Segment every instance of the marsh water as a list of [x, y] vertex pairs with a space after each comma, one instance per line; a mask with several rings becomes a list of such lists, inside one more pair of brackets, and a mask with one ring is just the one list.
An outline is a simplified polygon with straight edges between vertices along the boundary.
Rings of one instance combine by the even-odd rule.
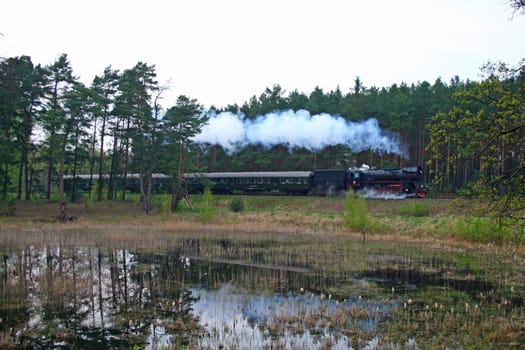
[[[461, 317], [460, 322], [471, 322], [474, 329], [485, 319], [523, 318], [524, 259], [511, 253], [493, 254], [460, 251], [450, 252], [394, 242], [369, 242], [340, 238], [335, 239], [311, 238], [280, 239], [272, 237], [218, 238], [198, 236], [180, 239], [162, 249], [126, 248], [52, 243], [3, 250], [1, 265], [0, 339], [3, 347], [61, 349], [157, 349], [164, 348], [219, 349], [322, 349], [374, 348], [385, 342], [408, 348], [417, 348], [431, 336], [434, 318], [441, 322]], [[464, 340], [457, 334], [456, 344]]]

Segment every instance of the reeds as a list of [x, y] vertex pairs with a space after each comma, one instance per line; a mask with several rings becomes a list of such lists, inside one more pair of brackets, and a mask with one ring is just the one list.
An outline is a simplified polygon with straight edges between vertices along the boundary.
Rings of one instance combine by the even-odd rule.
[[[523, 230], [516, 232], [507, 230], [501, 234], [497, 231], [477, 230], [476, 223], [485, 222], [480, 219], [468, 218], [472, 213], [445, 200], [407, 200], [401, 201], [369, 200], [365, 202], [367, 214], [353, 215], [342, 215], [345, 211], [345, 201], [339, 198], [300, 197], [235, 196], [245, 203], [245, 210], [240, 213], [230, 211], [231, 196], [214, 195], [212, 201], [204, 201], [204, 196], [193, 196], [197, 213], [184, 209], [172, 215], [164, 203], [170, 201], [168, 196], [157, 195], [155, 199], [155, 205], [149, 216], [143, 215], [139, 201], [109, 201], [93, 203], [93, 207], [87, 208], [81, 203], [68, 204], [68, 214], [77, 217], [77, 221], [85, 225], [93, 225], [106, 224], [118, 228], [128, 226], [147, 227], [151, 230], [164, 229], [171, 225], [177, 229], [181, 224], [187, 231], [248, 232], [259, 231], [292, 234], [296, 232], [318, 235], [343, 234], [350, 238], [362, 239], [363, 218], [367, 218], [366, 223], [366, 238], [372, 240], [416, 241], [425, 244], [437, 244], [442, 247], [451, 246], [467, 247], [473, 242], [491, 243], [495, 241], [504, 246], [511, 245], [514, 250], [524, 235]], [[12, 224], [20, 227], [33, 225], [37, 229], [42, 224], [52, 224], [56, 222], [57, 203], [42, 202], [38, 203], [16, 202], [17, 210], [14, 217], [0, 218], [2, 226]], [[350, 228], [345, 220], [355, 218], [361, 220], [356, 224], [359, 228]], [[412, 208], [404, 215], [400, 215], [400, 207]], [[77, 222], [68, 222], [69, 227], [76, 227]], [[423, 212], [425, 216], [419, 216], [419, 212]], [[518, 249], [524, 250], [521, 244]], [[483, 229], [489, 225], [483, 224]]]
[[[177, 306], [182, 289], [190, 285], [218, 289], [227, 282], [238, 287], [230, 292], [240, 294], [246, 304], [269, 295], [271, 299], [264, 315], [231, 316], [226, 323], [209, 319], [213, 324], [206, 334], [169, 345], [175, 348], [194, 347], [267, 347], [282, 348], [291, 342], [317, 348], [361, 348], [372, 342], [376, 346], [395, 344], [408, 347], [432, 348], [469, 346], [473, 348], [512, 348], [524, 343], [525, 266], [523, 248], [519, 246], [456, 240], [453, 231], [457, 218], [452, 216], [390, 217], [378, 211], [377, 202], [368, 202], [367, 241], [361, 241], [361, 233], [344, 227], [343, 201], [284, 198], [248, 198], [245, 212], [232, 214], [228, 207], [229, 197], [218, 196], [212, 202], [219, 215], [205, 223], [198, 213], [140, 215], [140, 207], [135, 208], [135, 203], [103, 203], [104, 210], [94, 207], [87, 216], [82, 205], [70, 207], [70, 212], [80, 219], [65, 224], [46, 220], [34, 221], [29, 217], [46, 218], [47, 208], [27, 208], [26, 215], [33, 210], [31, 217], [18, 216], [1, 220], [0, 238], [6, 259], [2, 272], [2, 310], [16, 310], [16, 314], [32, 314], [29, 289], [40, 287], [52, 298], [77, 301], [56, 306], [53, 315], [66, 314], [68, 304], [78, 306], [71, 319], [90, 317], [88, 325], [100, 325], [103, 317], [106, 323], [110, 315], [99, 316], [93, 321], [93, 309], [130, 310], [115, 325], [129, 332], [131, 340], [141, 343], [147, 325], [155, 322], [157, 335], [196, 330], [205, 323], [187, 321], [191, 328], [184, 328], [176, 318], [170, 323], [164, 316], [174, 301]], [[4, 311], [0, 327], [7, 338], [25, 326], [27, 319], [16, 321], [20, 328], [7, 326], [7, 314], [12, 321], [15, 313]], [[171, 296], [144, 306], [153, 291], [158, 294]], [[192, 260], [190, 265], [181, 263], [180, 256]], [[105, 278], [108, 283], [100, 289], [97, 282]], [[59, 336], [57, 325], [50, 325], [55, 335]], [[226, 315], [231, 308], [224, 306], [221, 312]], [[330, 209], [322, 210], [319, 203], [324, 203]], [[118, 305], [113, 309], [108, 307], [110, 301]], [[97, 298], [103, 300], [103, 306], [97, 306]], [[60, 337], [67, 337], [72, 334], [64, 331]], [[151, 321], [153, 314], [160, 321]], [[37, 278], [38, 265], [42, 274]], [[429, 206], [430, 213], [437, 209]]]
[[[6, 255], [2, 288], [4, 305], [19, 302], [25, 304], [28, 296], [43, 296], [53, 317], [69, 319], [70, 326], [65, 328], [63, 324], [39, 324], [34, 333], [23, 333], [32, 338], [42, 331], [64, 341], [72, 340], [71, 326], [82, 319], [90, 325], [99, 328], [106, 322], [125, 329], [132, 342], [140, 342], [151, 323], [160, 345], [164, 335], [192, 333], [202, 326], [208, 330], [185, 343], [204, 348], [218, 344], [231, 348], [275, 346], [285, 347], [292, 343], [311, 348], [363, 347], [371, 341], [380, 345], [404, 344], [412, 339], [422, 347], [446, 346], [454, 348], [462, 344], [470, 344], [474, 347], [490, 344], [508, 348], [521, 341], [524, 329], [523, 312], [524, 283], [521, 270], [510, 269], [508, 265], [524, 267], [523, 259], [512, 255], [459, 259], [421, 250], [413, 252], [413, 247], [393, 246], [368, 242], [365, 254], [361, 242], [350, 243], [335, 235], [332, 242], [306, 241], [301, 243], [278, 236], [258, 235], [247, 237], [185, 236], [181, 235], [166, 244], [162, 254], [159, 249], [134, 251], [47, 244], [38, 249], [28, 248], [15, 254]], [[183, 296], [184, 285], [191, 284], [212, 288], [224, 286], [227, 279], [232, 287], [220, 290], [220, 298], [211, 291], [195, 288], [192, 293], [201, 297], [200, 301]], [[183, 322], [176, 315], [192, 308], [202, 321], [198, 324], [190, 319]], [[212, 318], [201, 314], [210, 309], [210, 300], [215, 300], [217, 310]], [[117, 320], [101, 310], [119, 310], [125, 311]], [[198, 255], [203, 258], [189, 263], [184, 254]], [[247, 286], [258, 293], [248, 292], [233, 286]], [[21, 290], [17, 297], [7, 293], [13, 290]], [[181, 299], [192, 302], [182, 308]], [[189, 273], [190, 266], [199, 274]], [[440, 337], [431, 336], [436, 332], [441, 333]], [[199, 279], [189, 278], [198, 275]]]
[[[218, 291], [197, 291], [205, 302], [194, 304], [196, 312], [204, 323], [207, 330], [199, 343], [204, 347], [219, 343], [228, 348], [291, 348], [328, 349], [335, 348], [348, 349], [351, 334], [354, 342], [363, 344], [373, 331], [367, 320], [376, 320], [382, 313], [377, 305], [370, 305], [365, 302], [349, 301], [339, 301], [306, 291], [296, 294], [287, 294], [277, 298], [269, 294], [257, 294], [250, 297], [235, 292], [231, 285], [226, 285]], [[352, 332], [346, 331], [353, 328]]]

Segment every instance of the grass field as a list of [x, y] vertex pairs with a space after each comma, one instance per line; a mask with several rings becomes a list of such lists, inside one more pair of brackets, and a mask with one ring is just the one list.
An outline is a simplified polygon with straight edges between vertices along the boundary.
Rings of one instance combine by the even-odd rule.
[[[435, 199], [415, 199], [393, 200], [370, 199], [366, 201], [368, 221], [365, 228], [348, 228], [345, 222], [345, 198], [339, 197], [248, 196], [230, 196], [216, 195], [205, 202], [202, 194], [190, 197], [196, 211], [191, 211], [184, 201], [180, 202], [178, 211], [172, 214], [169, 209], [170, 198], [167, 194], [154, 197], [153, 209], [149, 215], [143, 214], [138, 198], [132, 197], [125, 201], [79, 202], [68, 204], [67, 214], [75, 219], [66, 223], [57, 222], [58, 203], [45, 201], [33, 202], [16, 201], [14, 215], [0, 217], [0, 221], [5, 225], [30, 228], [45, 227], [61, 230], [77, 227], [99, 225], [112, 225], [114, 231], [131, 232], [143, 227], [182, 231], [249, 232], [271, 232], [284, 233], [297, 232], [317, 234], [341, 234], [360, 239], [379, 240], [393, 240], [410, 241], [439, 246], [479, 248], [484, 246], [493, 247], [495, 243], [503, 249], [507, 247], [523, 251], [521, 240], [524, 236], [523, 228], [498, 228], [492, 220], [477, 215], [480, 208], [479, 203], [465, 200]], [[234, 200], [242, 202], [243, 210], [239, 212], [232, 212], [231, 204]]]

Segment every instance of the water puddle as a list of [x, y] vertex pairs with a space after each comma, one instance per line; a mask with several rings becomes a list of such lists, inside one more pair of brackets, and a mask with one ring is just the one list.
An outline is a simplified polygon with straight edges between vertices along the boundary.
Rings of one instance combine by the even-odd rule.
[[[483, 307], [506, 311], [511, 318], [514, 313], [523, 315], [523, 261], [516, 257], [495, 257], [422, 251], [410, 246], [379, 243], [343, 242], [234, 241], [193, 238], [161, 252], [151, 252], [141, 249], [113, 249], [91, 246], [72, 247], [56, 245], [32, 246], [24, 249], [4, 251], [1, 265], [0, 342], [7, 347], [63, 349], [122, 348], [157, 349], [161, 348], [232, 349], [266, 348], [289, 349], [324, 349], [373, 348], [381, 343], [381, 335], [389, 334], [389, 342], [407, 347], [414, 347], [424, 338], [420, 330], [426, 311], [444, 318], [459, 307], [479, 310]], [[519, 259], [521, 265], [510, 268], [506, 259]]]
[[200, 298], [194, 306], [194, 312], [206, 330], [205, 334], [199, 341], [200, 346], [214, 348], [218, 343], [240, 349], [263, 348], [318, 348], [329, 346], [333, 349], [348, 349], [348, 336], [344, 333], [344, 329], [353, 329], [363, 333], [371, 333], [381, 318], [388, 314], [390, 306], [383, 303], [370, 303], [364, 299], [335, 300], [328, 296], [303, 291], [298, 294], [290, 293], [283, 295], [258, 294], [250, 295], [230, 284], [224, 284], [219, 291], [194, 290], [194, 294]]

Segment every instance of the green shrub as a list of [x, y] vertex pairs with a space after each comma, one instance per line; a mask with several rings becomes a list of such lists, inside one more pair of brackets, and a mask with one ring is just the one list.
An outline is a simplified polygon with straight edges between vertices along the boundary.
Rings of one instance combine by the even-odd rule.
[[[92, 189], [87, 196], [83, 196], [84, 198], [84, 206], [87, 212], [89, 213], [93, 209], [95, 200], [96, 200], [97, 194], [98, 182], [97, 182], [93, 185]], [[75, 198], [80, 198], [82, 197], [77, 197], [75, 194]]]
[[398, 211], [400, 216], [409, 216], [410, 214], [410, 209], [406, 201], [403, 201], [399, 207]]
[[202, 197], [202, 200], [200, 204], [201, 206], [199, 210], [200, 217], [202, 221], [202, 222], [207, 223], [211, 222], [215, 217], [216, 212], [215, 207], [213, 203], [213, 196], [210, 189], [207, 186], [204, 190]]
[[403, 201], [399, 208], [399, 215], [406, 216], [410, 216], [419, 217], [428, 216], [429, 212], [429, 208], [427, 204], [418, 201], [414, 203], [412, 204], [414, 205], [409, 205], [408, 201]]
[[88, 196], [84, 196], [84, 207], [88, 213], [92, 211], [95, 201], [95, 197], [96, 195], [91, 192]]
[[499, 242], [510, 241], [517, 238], [510, 227], [500, 227], [494, 218], [480, 217], [474, 217], [472, 218], [458, 218], [456, 225], [456, 232], [459, 237], [466, 239], [484, 242], [490, 242], [494, 241]]
[[0, 201], [0, 216], [14, 216], [16, 209], [16, 205], [15, 207], [16, 202], [14, 198], [10, 198], [4, 201]]
[[417, 201], [419, 202], [415, 202], [413, 208], [413, 216], [419, 217], [428, 216], [429, 214], [429, 206], [425, 203], [421, 202]]
[[[60, 200], [60, 194], [57, 192], [52, 192], [50, 198], [51, 201], [55, 202], [59, 202]], [[68, 200], [68, 196], [66, 196], [66, 201]]]
[[482, 218], [461, 218], [457, 220], [456, 230], [457, 228], [457, 233], [461, 238], [479, 240], [485, 240], [486, 236], [490, 231], [490, 227], [486, 224]]
[[239, 197], [234, 197], [231, 201], [229, 207], [232, 212], [240, 212], [244, 211], [245, 207], [243, 198]]
[[86, 210], [87, 213], [91, 212], [94, 206], [94, 201], [92, 197], [93, 196], [88, 196], [88, 197], [84, 199], [84, 206]]
[[368, 216], [366, 202], [365, 198], [361, 196], [355, 198], [353, 191], [348, 191], [345, 202], [345, 222], [347, 227], [354, 229], [361, 230], [365, 228], [367, 224], [368, 220]]
[[171, 195], [168, 195], [160, 197], [159, 204], [160, 209], [159, 210], [163, 215], [168, 216], [171, 212]]

